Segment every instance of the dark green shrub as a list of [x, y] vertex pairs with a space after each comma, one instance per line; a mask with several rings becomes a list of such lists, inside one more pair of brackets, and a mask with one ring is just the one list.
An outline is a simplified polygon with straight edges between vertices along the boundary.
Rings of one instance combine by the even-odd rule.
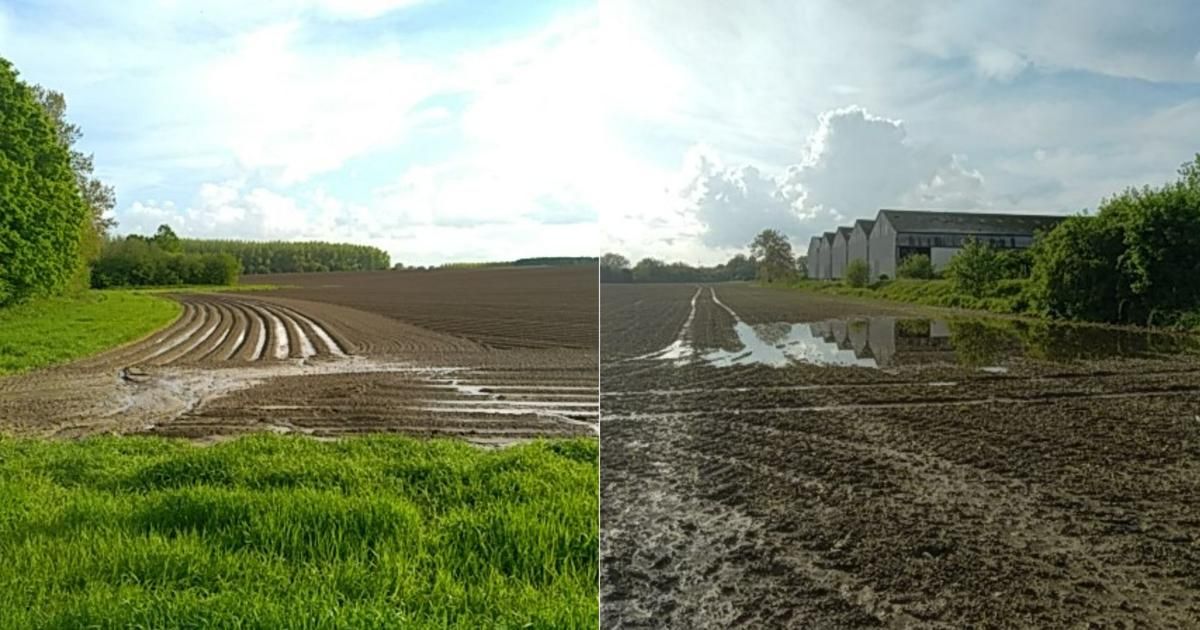
[[866, 287], [870, 279], [869, 277], [870, 273], [868, 263], [862, 259], [854, 259], [848, 264], [845, 275], [847, 284], [851, 287], [858, 288]]
[[996, 250], [970, 237], [961, 250], [950, 261], [945, 270], [946, 276], [953, 284], [956, 290], [976, 298], [980, 298], [993, 294], [997, 284], [1003, 277], [1004, 263]]
[[170, 286], [184, 284], [207, 285], [227, 285], [236, 284], [240, 273], [240, 264], [232, 255], [220, 253], [200, 254], [184, 254], [165, 251], [152, 239], [132, 236], [127, 238], [113, 240], [106, 244], [92, 271], [92, 286], [96, 288], [106, 288], [140, 286]]
[[933, 279], [935, 276], [932, 264], [929, 256], [922, 254], [914, 254], [903, 259], [897, 269], [897, 277], [901, 278], [922, 279]]

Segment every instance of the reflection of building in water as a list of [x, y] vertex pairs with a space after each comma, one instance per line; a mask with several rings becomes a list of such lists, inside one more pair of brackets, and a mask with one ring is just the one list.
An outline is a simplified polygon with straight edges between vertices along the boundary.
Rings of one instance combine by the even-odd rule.
[[857, 358], [873, 358], [879, 366], [941, 362], [956, 362], [949, 326], [944, 321], [917, 319], [900, 319], [893, 317], [880, 317], [848, 321], [835, 320], [810, 324], [813, 337], [820, 337], [842, 349], [853, 350]]

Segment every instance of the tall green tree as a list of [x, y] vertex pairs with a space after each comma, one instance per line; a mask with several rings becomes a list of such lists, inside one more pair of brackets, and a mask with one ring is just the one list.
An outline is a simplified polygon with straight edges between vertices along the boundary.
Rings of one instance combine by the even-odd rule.
[[770, 229], [765, 229], [757, 235], [750, 246], [752, 255], [759, 261], [759, 278], [769, 283], [788, 279], [794, 276], [794, 259], [791, 245], [787, 238], [778, 230]]
[[158, 227], [155, 234], [150, 240], [152, 243], [163, 251], [169, 253], [182, 253], [182, 244], [180, 239], [169, 225], [163, 224]]
[[618, 282], [633, 282], [633, 275], [629, 260], [624, 256], [620, 254], [610, 252], [603, 255], [600, 260], [600, 278], [601, 282], [609, 283]]
[[59, 131], [38, 100], [35, 91], [19, 80], [17, 72], [7, 60], [0, 59], [0, 305], [64, 291], [75, 281], [86, 280], [86, 266], [81, 255], [83, 245], [92, 234], [90, 211], [80, 193], [68, 150], [59, 137]]
[[115, 188], [105, 184], [94, 175], [94, 155], [81, 152], [75, 148], [77, 141], [82, 138], [82, 131], [79, 126], [68, 121], [66, 117], [67, 103], [62, 93], [33, 84], [30, 89], [54, 125], [59, 142], [69, 151], [71, 167], [75, 175], [78, 188], [85, 202], [91, 210], [91, 216], [97, 239], [103, 239], [116, 224], [116, 219], [107, 216], [116, 205]]
[[624, 256], [620, 254], [611, 252], [605, 254], [601, 257], [600, 264], [602, 268], [619, 269], [625, 269], [629, 268], [630, 264], [629, 260]]

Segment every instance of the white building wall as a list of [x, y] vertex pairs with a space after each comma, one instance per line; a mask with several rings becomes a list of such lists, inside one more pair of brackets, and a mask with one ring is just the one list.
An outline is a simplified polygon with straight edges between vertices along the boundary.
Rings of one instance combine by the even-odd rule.
[[831, 264], [831, 279], [840, 279], [844, 277], [845, 267], [846, 265], [848, 244], [846, 239], [840, 232], [835, 235], [832, 247]]
[[830, 242], [822, 237], [821, 261], [822, 259], [822, 274], [821, 279], [827, 280], [832, 279], [832, 248]]
[[820, 239], [814, 238], [810, 240], [807, 252], [807, 269], [809, 278], [820, 278]]
[[869, 245], [869, 235], [857, 225], [852, 232], [848, 242], [848, 249], [847, 266], [852, 260], [860, 259], [870, 264]]
[[886, 274], [891, 279], [896, 279], [896, 232], [883, 216], [879, 215], [872, 230], [869, 241], [869, 250], [872, 282], [881, 276]]

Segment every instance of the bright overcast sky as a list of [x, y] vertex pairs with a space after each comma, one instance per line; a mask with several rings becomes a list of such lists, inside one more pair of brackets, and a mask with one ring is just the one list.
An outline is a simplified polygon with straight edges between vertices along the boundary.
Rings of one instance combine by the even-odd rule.
[[764, 226], [784, 230], [802, 250], [810, 236], [875, 214], [878, 207], [939, 208], [1004, 212], [1067, 213], [1096, 208], [1102, 198], [1131, 185], [1160, 184], [1174, 177], [1176, 169], [1200, 150], [1200, 6], [1195, 2], [1071, 1], [1067, 2], [835, 1], [682, 2], [634, 0], [606, 5], [602, 15], [624, 39], [614, 55], [625, 63], [618, 71], [636, 78], [631, 109], [619, 120], [623, 154], [644, 164], [631, 179], [616, 173], [611, 185], [624, 188], [631, 198], [601, 209], [607, 248], [637, 259], [644, 256], [714, 263], [744, 247]]
[[598, 136], [596, 8], [588, 3], [489, 3], [472, 0], [242, 0], [89, 2], [0, 0], [0, 55], [12, 61], [25, 80], [65, 92], [69, 118], [84, 129], [83, 150], [95, 153], [97, 175], [117, 188], [119, 232], [145, 233], [166, 221], [186, 236], [261, 239], [318, 239], [368, 243], [386, 248], [397, 262], [424, 264], [456, 260], [491, 260], [540, 255], [596, 255], [600, 246], [597, 208], [569, 156], [589, 151]]
[[766, 226], [782, 229], [802, 248], [810, 236], [888, 206], [1066, 213], [1096, 207], [1101, 198], [1129, 185], [1162, 183], [1200, 148], [1200, 11], [1193, 2], [969, 2], [635, 0], [606, 2], [479, 2], [475, 0], [221, 0], [202, 2], [36, 2], [0, 0], [0, 55], [12, 61], [25, 79], [66, 93], [69, 118], [84, 128], [83, 149], [95, 153], [98, 175], [117, 187], [119, 232], [147, 232], [165, 221], [187, 236], [354, 241], [382, 246], [398, 261], [413, 264], [618, 251], [636, 260], [646, 256], [710, 263], [726, 259]]

